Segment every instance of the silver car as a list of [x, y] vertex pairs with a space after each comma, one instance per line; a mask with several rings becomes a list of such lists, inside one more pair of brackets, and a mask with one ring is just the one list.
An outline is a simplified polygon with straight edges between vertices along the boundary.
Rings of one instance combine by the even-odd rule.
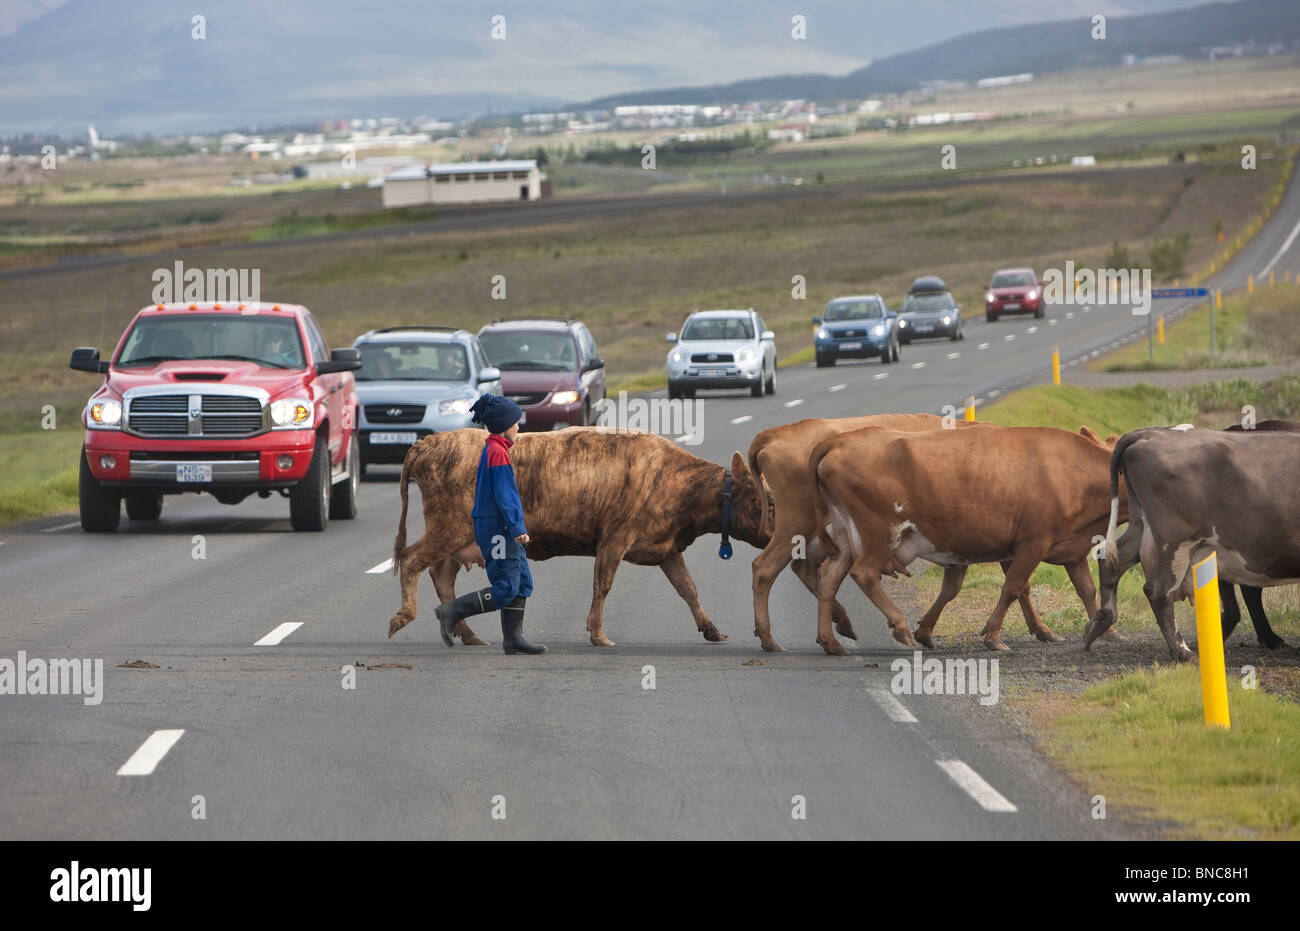
[[688, 317], [680, 332], [667, 334], [667, 340], [676, 344], [667, 356], [669, 398], [694, 397], [697, 389], [722, 389], [749, 388], [753, 397], [774, 393], [777, 359], [773, 333], [767, 329], [760, 315], [751, 308], [746, 310], [719, 310], [697, 311]]
[[361, 368], [355, 373], [356, 391], [360, 401], [359, 434], [362, 472], [369, 463], [402, 463], [411, 444], [430, 434], [473, 426], [469, 409], [481, 394], [502, 394], [501, 372], [490, 364], [475, 335], [453, 327], [423, 326], [400, 326], [367, 332], [353, 342], [361, 355]]

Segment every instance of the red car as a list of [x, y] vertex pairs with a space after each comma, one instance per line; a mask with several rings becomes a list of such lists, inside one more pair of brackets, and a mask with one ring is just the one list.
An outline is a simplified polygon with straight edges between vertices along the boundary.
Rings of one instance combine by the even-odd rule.
[[70, 368], [105, 375], [105, 381], [88, 402], [81, 418], [86, 430], [80, 470], [80, 518], [86, 532], [112, 531], [118, 527], [123, 499], [129, 519], [146, 522], [160, 517], [164, 495], [207, 491], [224, 504], [236, 504], [255, 492], [264, 498], [276, 491], [287, 498], [294, 530], [324, 530], [329, 518], [356, 517], [360, 451], [355, 441], [358, 403], [352, 372], [361, 366], [358, 349], [328, 350], [318, 325], [307, 308], [291, 304], [158, 304], [141, 310], [129, 325], [109, 362], [100, 361], [98, 348], [78, 348], [71, 353]]
[[1032, 268], [1011, 268], [995, 271], [985, 297], [986, 319], [990, 322], [996, 321], [1001, 314], [1031, 313], [1037, 318], [1043, 318], [1046, 304], [1043, 299], [1043, 282], [1038, 280]]

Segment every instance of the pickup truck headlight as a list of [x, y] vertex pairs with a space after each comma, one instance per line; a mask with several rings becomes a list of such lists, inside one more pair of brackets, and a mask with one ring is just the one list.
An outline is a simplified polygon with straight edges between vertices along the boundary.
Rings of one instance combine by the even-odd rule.
[[86, 411], [86, 422], [89, 427], [97, 428], [116, 429], [120, 428], [122, 413], [122, 407], [120, 402], [111, 398], [92, 399], [88, 404]]
[[553, 394], [551, 400], [551, 405], [562, 406], [572, 405], [578, 401], [579, 395], [577, 391], [573, 390], [564, 390]]
[[276, 429], [307, 429], [314, 426], [314, 415], [312, 402], [305, 398], [288, 398], [274, 401], [270, 406], [272, 423]]
[[468, 413], [474, 402], [474, 398], [463, 397], [439, 402], [439, 410], [440, 414], [463, 414]]

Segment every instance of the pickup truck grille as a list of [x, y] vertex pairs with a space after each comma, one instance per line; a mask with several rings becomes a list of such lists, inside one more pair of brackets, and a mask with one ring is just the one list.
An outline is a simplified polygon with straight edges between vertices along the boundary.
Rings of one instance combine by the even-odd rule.
[[[268, 425], [266, 413], [259, 398], [239, 395], [199, 393], [195, 395], [183, 394], [145, 395], [133, 398], [128, 403], [126, 421], [129, 432], [146, 437], [181, 437], [196, 438], [207, 437], [242, 438], [262, 432]], [[199, 400], [194, 407], [200, 415], [192, 421], [190, 415], [192, 396]]]
[[424, 419], [427, 405], [399, 404], [373, 404], [364, 406], [364, 411], [367, 422], [374, 424], [409, 424], [420, 423]]

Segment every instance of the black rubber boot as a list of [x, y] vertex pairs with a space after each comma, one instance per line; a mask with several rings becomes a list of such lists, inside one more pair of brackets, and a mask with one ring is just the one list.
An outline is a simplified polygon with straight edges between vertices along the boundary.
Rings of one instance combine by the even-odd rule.
[[547, 652], [547, 648], [543, 645], [532, 643], [522, 636], [522, 626], [525, 610], [526, 598], [518, 597], [501, 611], [503, 638], [503, 649], [506, 654], [524, 654], [535, 655]]
[[441, 604], [434, 611], [440, 623], [440, 635], [447, 646], [453, 646], [452, 634], [457, 623], [464, 618], [491, 611], [497, 608], [492, 588], [490, 587], [463, 595], [453, 601]]

